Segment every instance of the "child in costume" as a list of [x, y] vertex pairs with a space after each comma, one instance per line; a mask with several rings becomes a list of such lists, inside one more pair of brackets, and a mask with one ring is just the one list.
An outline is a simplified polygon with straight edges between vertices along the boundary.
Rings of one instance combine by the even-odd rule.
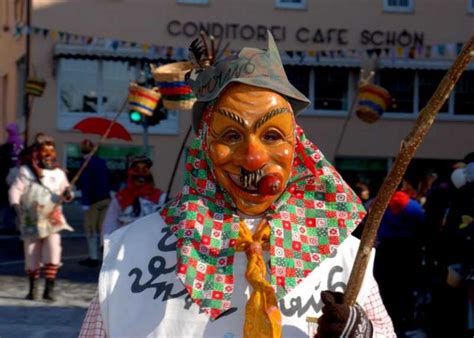
[[141, 155], [130, 158], [129, 167], [127, 173], [127, 186], [123, 189], [119, 191], [113, 199], [106, 213], [103, 225], [103, 237], [110, 235], [111, 233], [121, 227], [129, 224], [156, 211], [165, 202], [166, 194], [162, 193], [161, 190], [155, 187], [153, 177], [150, 170], [153, 164], [151, 160], [145, 156]]
[[181, 192], [158, 213], [149, 216], [111, 235], [100, 278], [98, 295], [89, 308], [80, 337], [307, 337], [316, 333], [308, 324], [308, 318], [319, 317], [318, 337], [394, 337], [393, 327], [381, 301], [376, 283], [369, 269], [355, 307], [340, 304], [343, 295], [334, 291], [344, 291], [359, 241], [350, 234], [366, 214], [358, 198], [295, 122], [294, 114], [305, 109], [310, 101], [289, 83], [283, 69], [278, 51], [270, 34], [268, 51], [246, 47], [237, 55], [205, 67], [189, 78], [197, 100], [192, 110], [197, 137], [189, 149], [186, 165], [185, 183]]
[[40, 268], [42, 267], [46, 282], [42, 299], [54, 300], [54, 287], [56, 276], [61, 259], [61, 238], [59, 232], [63, 230], [74, 231], [67, 222], [62, 212], [61, 202], [71, 202], [73, 198], [70, 188], [69, 182], [64, 171], [60, 168], [56, 160], [56, 152], [54, 140], [45, 134], [37, 138], [37, 142], [31, 149], [25, 165], [21, 166], [18, 174], [9, 191], [9, 200], [18, 215], [21, 237], [24, 242], [25, 266], [30, 285], [28, 294], [25, 298], [33, 300], [37, 298], [37, 281], [40, 275]]

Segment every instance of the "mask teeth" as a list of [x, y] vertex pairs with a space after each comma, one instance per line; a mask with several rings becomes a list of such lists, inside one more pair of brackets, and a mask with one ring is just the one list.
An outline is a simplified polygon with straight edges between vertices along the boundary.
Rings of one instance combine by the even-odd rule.
[[262, 170], [258, 170], [254, 172], [251, 172], [246, 170], [242, 168], [241, 170], [240, 181], [243, 187], [247, 189], [253, 187], [257, 187], [258, 182], [262, 176]]

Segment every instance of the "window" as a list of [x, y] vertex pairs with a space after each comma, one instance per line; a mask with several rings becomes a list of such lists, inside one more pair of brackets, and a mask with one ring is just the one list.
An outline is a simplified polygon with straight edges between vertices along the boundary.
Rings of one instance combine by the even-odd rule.
[[474, 0], [468, 0], [468, 11], [469, 13], [473, 13], [474, 15]]
[[[83, 118], [93, 116], [103, 116], [112, 119], [122, 106], [128, 95], [128, 88], [130, 81], [138, 78], [137, 74], [144, 74], [141, 79], [152, 86], [153, 80], [147, 63], [133, 65], [129, 62], [117, 61], [70, 59], [61, 58], [59, 62], [58, 81], [58, 129], [63, 130], [69, 130]], [[176, 134], [178, 130], [178, 112], [169, 110], [167, 118], [157, 125], [149, 128], [150, 134]], [[131, 123], [128, 119], [126, 109], [117, 120], [131, 133], [142, 133], [142, 126]]]
[[461, 115], [474, 115], [474, 71], [465, 71], [462, 75], [455, 87], [454, 92], [454, 114]]
[[289, 81], [295, 87], [306, 96], [309, 96], [309, 79], [310, 73], [307, 66], [294, 66], [286, 65], [284, 68]]
[[297, 9], [305, 9], [306, 7], [306, 0], [276, 0], [276, 7], [278, 8]]
[[414, 0], [384, 0], [384, 11], [391, 12], [406, 12], [410, 13], [413, 12], [414, 8]]
[[317, 67], [315, 70], [314, 99], [314, 109], [319, 110], [348, 110], [348, 81], [349, 69], [345, 68], [323, 67]]
[[[424, 108], [435, 91], [442, 79], [446, 71], [438, 70], [421, 70], [417, 72], [418, 76], [418, 111]], [[449, 109], [449, 100], [447, 100], [438, 113], [448, 113]]]
[[412, 70], [396, 69], [383, 69], [378, 73], [380, 86], [388, 90], [392, 98], [392, 106], [387, 108], [386, 112], [409, 113], [413, 113], [414, 109], [414, 73]]

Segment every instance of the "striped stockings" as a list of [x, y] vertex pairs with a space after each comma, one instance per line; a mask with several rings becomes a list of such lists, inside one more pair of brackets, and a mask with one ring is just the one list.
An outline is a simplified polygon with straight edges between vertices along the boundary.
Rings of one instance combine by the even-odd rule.
[[43, 268], [43, 272], [45, 279], [55, 279], [57, 274], [59, 265], [56, 264], [46, 263]]
[[40, 276], [40, 269], [28, 270], [30, 269], [26, 270], [27, 275], [29, 279], [38, 279]]

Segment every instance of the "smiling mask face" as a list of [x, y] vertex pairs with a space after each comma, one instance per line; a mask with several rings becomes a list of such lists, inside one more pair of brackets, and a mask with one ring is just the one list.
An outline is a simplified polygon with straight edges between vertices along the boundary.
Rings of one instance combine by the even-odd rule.
[[214, 168], [214, 173], [218, 182], [230, 195], [236, 205], [238, 210], [249, 215], [259, 215], [265, 212], [282, 193], [290, 176], [295, 146], [295, 138], [294, 133], [295, 123], [290, 104], [280, 95], [273, 91], [243, 84], [237, 83], [229, 86], [220, 96], [214, 108], [209, 126], [208, 141], [208, 153]]
[[40, 161], [41, 166], [45, 169], [53, 169], [56, 158], [56, 152], [54, 144], [46, 143], [40, 146], [39, 151], [38, 157]]

